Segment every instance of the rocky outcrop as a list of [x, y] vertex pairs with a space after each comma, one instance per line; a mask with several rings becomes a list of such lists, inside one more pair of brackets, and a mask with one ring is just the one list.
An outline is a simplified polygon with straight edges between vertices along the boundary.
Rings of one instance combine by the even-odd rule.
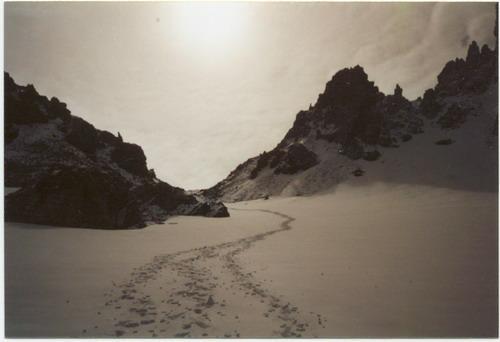
[[250, 174], [250, 179], [256, 178], [261, 170], [267, 167], [273, 169], [274, 174], [294, 174], [301, 171], [309, 169], [319, 162], [315, 153], [309, 150], [303, 145], [299, 143], [294, 143], [286, 147], [279, 146], [270, 152], [265, 152], [257, 157], [257, 162]]
[[112, 172], [105, 172], [97, 168], [62, 168], [42, 176], [31, 185], [25, 187], [7, 196], [5, 203], [5, 220], [11, 221], [71, 227], [110, 228], [124, 228], [145, 226], [140, 211], [140, 203], [134, 195], [129, 191], [130, 186], [123, 178]]
[[23, 188], [5, 198], [7, 220], [61, 226], [116, 229], [145, 226], [149, 222], [160, 222], [173, 214], [199, 215], [223, 217], [229, 215], [223, 204], [187, 194], [183, 189], [174, 187], [157, 179], [155, 173], [147, 168], [146, 157], [140, 146], [125, 142], [120, 135], [116, 136], [108, 132], [99, 130], [81, 118], [71, 115], [65, 104], [54, 98], [50, 100], [38, 94], [32, 84], [25, 87], [17, 85], [9, 75], [5, 72], [5, 185]]
[[187, 208], [185, 213], [181, 207], [179, 214], [186, 214], [194, 216], [215, 217], [227, 217], [230, 216], [227, 209], [222, 203], [214, 201], [209, 200], [205, 201], [200, 201], [195, 205], [189, 208]]
[[327, 84], [324, 92], [320, 95], [316, 104], [308, 111], [299, 113], [292, 128], [285, 137], [282, 144], [291, 139], [296, 141], [307, 137], [310, 131], [314, 129], [317, 138], [340, 144], [342, 153], [353, 159], [359, 159], [364, 153], [363, 144], [387, 146], [397, 145], [399, 137], [407, 133], [416, 134], [421, 132], [422, 121], [417, 114], [411, 103], [404, 97], [402, 88], [397, 84], [393, 95], [383, 95], [368, 77], [361, 66], [340, 70]]
[[144, 153], [141, 147], [135, 144], [125, 143], [119, 143], [115, 148], [111, 154], [111, 159], [116, 162], [118, 166], [135, 175], [147, 177], [148, 175], [148, 170], [146, 166], [146, 158]]
[[480, 49], [474, 40], [469, 46], [466, 59], [456, 59], [447, 63], [444, 68], [438, 76], [438, 83], [435, 89], [436, 94], [442, 97], [460, 94], [480, 93], [485, 91], [494, 79], [496, 74], [497, 54], [486, 45]]
[[346, 146], [355, 144], [357, 139], [364, 142], [371, 143], [376, 143], [381, 130], [382, 116], [382, 112], [376, 109], [377, 104], [384, 96], [372, 82], [368, 80], [368, 76], [360, 66], [355, 66], [357, 67], [344, 69], [335, 74], [331, 81], [327, 83], [324, 93], [318, 96], [318, 100], [313, 109], [315, 113], [322, 113], [315, 121], [324, 128], [335, 126], [335, 131], [333, 141]]
[[492, 84], [498, 84], [498, 54], [497, 50], [491, 50], [487, 45], [483, 45], [481, 49], [474, 40], [468, 47], [467, 55], [465, 59], [458, 58], [448, 62], [438, 76], [438, 82], [434, 89], [427, 89], [420, 104], [420, 109], [423, 115], [430, 119], [436, 119], [439, 126], [444, 129], [457, 129], [467, 121], [467, 117], [475, 110], [466, 103], [458, 103], [455, 98], [460, 98], [466, 96], [476, 96], [485, 92], [490, 88]]
[[431, 119], [435, 118], [438, 114], [442, 107], [440, 103], [439, 103], [435, 92], [434, 89], [427, 89], [424, 94], [423, 98], [420, 104], [420, 108], [421, 112], [426, 118]]
[[352, 116], [357, 117], [365, 115], [371, 115], [368, 112], [382, 95], [374, 83], [368, 80], [368, 76], [360, 65], [350, 68], [345, 68], [336, 73], [330, 81], [326, 84], [325, 91], [319, 95], [318, 99], [313, 108], [319, 110], [331, 108], [329, 117], [333, 120], [346, 119], [346, 116], [338, 117], [335, 116], [335, 110], [348, 109], [353, 113]]
[[437, 121], [442, 129], [455, 129], [461, 126], [466, 120], [467, 114], [467, 110], [463, 108], [460, 104], [453, 103], [446, 111]]
[[277, 155], [275, 159], [271, 161], [271, 166], [276, 165], [274, 172], [276, 174], [294, 174], [300, 171], [306, 170], [314, 166], [319, 162], [315, 153], [307, 149], [304, 145], [295, 143], [289, 146], [286, 152]]
[[67, 125], [64, 126], [66, 133], [66, 139], [69, 143], [89, 156], [95, 154], [96, 151], [99, 144], [98, 135], [99, 137], [98, 131], [90, 124], [84, 120], [78, 117], [71, 117]]

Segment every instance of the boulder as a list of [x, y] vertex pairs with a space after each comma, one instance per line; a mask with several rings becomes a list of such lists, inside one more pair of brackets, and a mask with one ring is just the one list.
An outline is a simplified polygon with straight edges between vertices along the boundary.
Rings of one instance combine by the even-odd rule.
[[303, 145], [297, 143], [289, 146], [285, 154], [283, 154], [282, 158], [279, 162], [278, 165], [274, 171], [275, 174], [294, 174], [300, 171], [306, 170], [316, 165], [319, 162], [315, 153], [309, 150]]
[[169, 185], [170, 184], [160, 181], [155, 182], [148, 182], [134, 189], [134, 196], [142, 203], [146, 203], [149, 205], [157, 206], [168, 213], [172, 212], [180, 205], [194, 205], [197, 203], [197, 199], [191, 195], [187, 195], [183, 189]]
[[408, 134], [404, 134], [401, 136], [401, 140], [404, 142], [406, 142], [412, 139], [412, 135]]
[[229, 213], [227, 209], [221, 202], [215, 201], [208, 201], [206, 202], [200, 202], [195, 205], [187, 214], [195, 216], [214, 217], [230, 217]]
[[380, 152], [375, 150], [376, 151], [370, 151], [364, 152], [364, 154], [363, 159], [367, 161], [374, 161], [380, 158], [381, 155]]
[[353, 175], [357, 177], [358, 177], [362, 176], [365, 172], [365, 171], [359, 168], [358, 168], [352, 172]]
[[452, 139], [446, 138], [448, 139], [442, 139], [435, 142], [436, 145], [449, 145], [453, 143], [454, 141]]

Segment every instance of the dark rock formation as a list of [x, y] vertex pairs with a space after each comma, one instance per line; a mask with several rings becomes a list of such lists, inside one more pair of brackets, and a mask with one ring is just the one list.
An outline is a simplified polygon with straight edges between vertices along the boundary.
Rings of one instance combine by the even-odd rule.
[[51, 97], [48, 109], [48, 114], [50, 118], [60, 118], [64, 122], [68, 122], [72, 117], [70, 112], [67, 108], [67, 107], [66, 103], [60, 102], [57, 98], [53, 97]]
[[436, 145], [449, 145], [453, 143], [454, 141], [452, 139], [446, 138], [448, 139], [442, 139], [435, 142]]
[[359, 177], [363, 175], [364, 175], [365, 171], [359, 168], [358, 168], [352, 172], [353, 175], [357, 177]]
[[126, 143], [122, 142], [116, 146], [111, 155], [111, 159], [119, 165], [122, 168], [126, 170], [135, 175], [147, 177], [149, 174], [146, 164], [146, 158], [143, 151], [141, 147], [135, 144]]
[[[353, 68], [346, 68], [337, 72], [327, 84], [324, 92], [320, 94], [314, 109], [321, 110], [328, 107], [338, 107], [336, 108], [346, 107], [353, 112], [353, 116], [358, 116], [365, 112], [375, 104], [380, 95], [378, 88], [374, 86], [374, 83], [368, 80], [368, 75], [364, 72], [363, 68], [358, 65]], [[331, 117], [335, 121], [335, 115]]]
[[493, 84], [497, 85], [498, 79], [498, 53], [496, 49], [492, 51], [486, 44], [480, 49], [474, 40], [468, 48], [466, 59], [457, 58], [448, 62], [438, 76], [438, 83], [435, 88], [426, 90], [420, 105], [420, 109], [423, 115], [430, 119], [438, 118], [437, 122], [443, 129], [455, 129], [459, 127], [466, 121], [469, 109], [455, 103], [449, 106], [445, 103], [444, 99], [456, 96], [469, 96], [484, 93]]
[[320, 95], [314, 109], [317, 111], [324, 111], [326, 125], [334, 125], [336, 128], [335, 141], [344, 145], [351, 144], [356, 137], [367, 143], [376, 143], [380, 130], [382, 118], [382, 113], [376, 110], [376, 103], [383, 98], [383, 96], [373, 82], [369, 81], [367, 75], [360, 66], [339, 71], [327, 84], [324, 93]]
[[485, 45], [480, 49], [474, 40], [470, 45], [465, 60], [458, 58], [447, 63], [442, 71], [438, 76], [438, 83], [435, 89], [437, 95], [442, 97], [447, 96], [451, 96], [459, 94], [478, 93], [484, 92], [489, 86], [496, 76], [497, 62], [497, 53]]
[[317, 157], [315, 153], [307, 149], [304, 145], [300, 144], [292, 144], [288, 149], [287, 153], [283, 154], [276, 162], [277, 166], [274, 172], [276, 174], [294, 174], [300, 171], [306, 170], [312, 167], [318, 163]]
[[346, 156], [350, 158], [350, 159], [357, 160], [363, 157], [364, 155], [364, 149], [362, 145], [358, 142], [353, 140], [347, 144], [343, 145], [340, 145], [338, 152], [339, 153]]
[[406, 142], [412, 139], [412, 135], [408, 134], [404, 134], [401, 138], [403, 142]]
[[5, 72], [5, 185], [23, 188], [6, 197], [6, 220], [61, 226], [97, 228], [118, 228], [140, 227], [151, 221], [159, 222], [174, 214], [201, 215], [222, 217], [229, 215], [223, 204], [189, 195], [182, 189], [174, 187], [157, 179], [154, 171], [148, 170], [144, 153], [140, 146], [124, 142], [122, 138], [105, 131], [101, 131], [81, 118], [71, 115], [65, 104], [53, 97], [50, 101], [44, 96], [39, 95], [31, 84], [25, 87], [17, 85], [9, 75]]
[[431, 119], [435, 118], [438, 114], [441, 108], [441, 106], [437, 100], [437, 97], [435, 92], [434, 89], [429, 89], [425, 91], [422, 101], [420, 105], [420, 109], [423, 115], [428, 118]]
[[316, 138], [340, 144], [346, 155], [353, 159], [361, 158], [363, 154], [363, 144], [390, 146], [395, 145], [396, 137], [406, 132], [414, 134], [419, 133], [423, 122], [417, 115], [411, 103], [404, 97], [402, 88], [397, 84], [393, 95], [383, 95], [369, 78], [361, 66], [344, 69], [333, 76], [332, 80], [327, 83], [325, 90], [319, 97], [317, 103], [308, 111], [303, 111], [298, 114], [293, 126], [279, 145], [285, 145], [286, 141], [306, 138], [312, 127], [316, 127]]
[[142, 203], [147, 203], [148, 206], [157, 206], [167, 212], [172, 212], [180, 205], [195, 205], [199, 203], [193, 195], [187, 195], [183, 189], [169, 185], [170, 184], [160, 181], [152, 182], [142, 184], [134, 188], [132, 191], [135, 197]]
[[312, 116], [310, 111], [300, 111], [297, 115], [292, 127], [287, 133], [283, 141], [289, 140], [293, 140], [298, 138], [308, 136], [310, 129], [309, 121], [310, 122]]
[[66, 140], [71, 144], [88, 155], [94, 154], [97, 148], [98, 144], [98, 131], [90, 124], [84, 120], [78, 117], [71, 117], [71, 119], [66, 127]]
[[272, 154], [267, 152], [264, 152], [258, 156], [257, 159], [257, 163], [255, 167], [250, 174], [249, 178], [252, 179], [256, 178], [261, 170], [267, 166], [269, 162], [269, 159], [274, 156]]
[[199, 202], [189, 211], [189, 215], [195, 216], [216, 217], [228, 217], [229, 215], [227, 208], [221, 203], [219, 202], [208, 201], [210, 202]]
[[364, 153], [363, 159], [369, 161], [374, 161], [380, 158], [381, 154], [379, 151], [369, 151]]
[[403, 97], [403, 92], [402, 88], [398, 85], [400, 84], [396, 84], [396, 86], [394, 92], [394, 96], [397, 98], [402, 99]]
[[258, 156], [256, 165], [251, 172], [249, 178], [254, 179], [258, 176], [261, 170], [268, 166], [273, 169], [274, 174], [294, 174], [298, 172], [306, 170], [314, 166], [318, 163], [318, 159], [315, 153], [309, 150], [303, 145], [298, 142], [286, 147], [281, 147], [279, 146], [270, 152], [265, 152]]
[[116, 174], [104, 172], [96, 168], [62, 168], [41, 177], [33, 184], [9, 195], [5, 203], [5, 215], [7, 221], [12, 221], [72, 227], [117, 228], [140, 227], [144, 225], [139, 209], [139, 203], [133, 197], [129, 191], [129, 184]]
[[459, 127], [466, 121], [467, 111], [458, 104], [454, 103], [447, 110], [438, 120], [437, 123], [444, 129], [455, 129]]
[[38, 94], [32, 85], [24, 87], [17, 88], [13, 91], [7, 92], [8, 89], [13, 89], [12, 83], [14, 82], [10, 76], [6, 73], [4, 82], [6, 91], [4, 99], [5, 113], [5, 126], [8, 127], [15, 124], [28, 124], [45, 123], [49, 120], [48, 115], [41, 110], [41, 107], [43, 100]]

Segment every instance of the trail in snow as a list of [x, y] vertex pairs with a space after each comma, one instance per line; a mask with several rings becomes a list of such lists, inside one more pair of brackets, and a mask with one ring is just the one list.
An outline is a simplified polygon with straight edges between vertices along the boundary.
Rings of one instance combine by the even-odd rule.
[[[296, 218], [277, 212], [266, 210], [252, 210], [280, 216], [284, 219], [279, 228], [233, 241], [154, 257], [151, 262], [134, 269], [128, 280], [120, 284], [114, 284], [113, 290], [106, 294], [107, 316], [111, 318], [115, 330], [102, 333], [106, 335], [144, 337], [280, 337], [317, 336], [314, 332], [324, 326], [324, 318], [312, 312], [305, 313], [282, 297], [266, 288], [265, 280], [259, 280], [251, 273], [245, 271], [239, 260], [241, 253], [250, 248], [257, 242], [276, 234], [292, 229], [291, 224]], [[231, 209], [235, 210], [251, 210], [249, 209]]]

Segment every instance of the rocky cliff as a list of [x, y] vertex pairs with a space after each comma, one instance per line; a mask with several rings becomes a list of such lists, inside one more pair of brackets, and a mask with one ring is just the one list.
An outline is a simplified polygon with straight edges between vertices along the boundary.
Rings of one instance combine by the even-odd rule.
[[141, 147], [124, 141], [120, 134], [116, 136], [109, 132], [99, 130], [84, 120], [71, 114], [66, 105], [54, 97], [50, 99], [39, 94], [33, 85], [21, 86], [16, 84], [9, 74], [4, 74], [5, 89], [5, 186], [21, 188], [5, 198], [5, 216], [7, 221], [13, 221], [62, 226], [98, 228], [119, 228], [142, 227], [151, 222], [161, 222], [171, 215], [181, 214], [223, 217], [229, 214], [222, 203], [187, 194], [184, 190], [170, 185], [156, 178], [154, 171], [147, 168], [146, 157]]

